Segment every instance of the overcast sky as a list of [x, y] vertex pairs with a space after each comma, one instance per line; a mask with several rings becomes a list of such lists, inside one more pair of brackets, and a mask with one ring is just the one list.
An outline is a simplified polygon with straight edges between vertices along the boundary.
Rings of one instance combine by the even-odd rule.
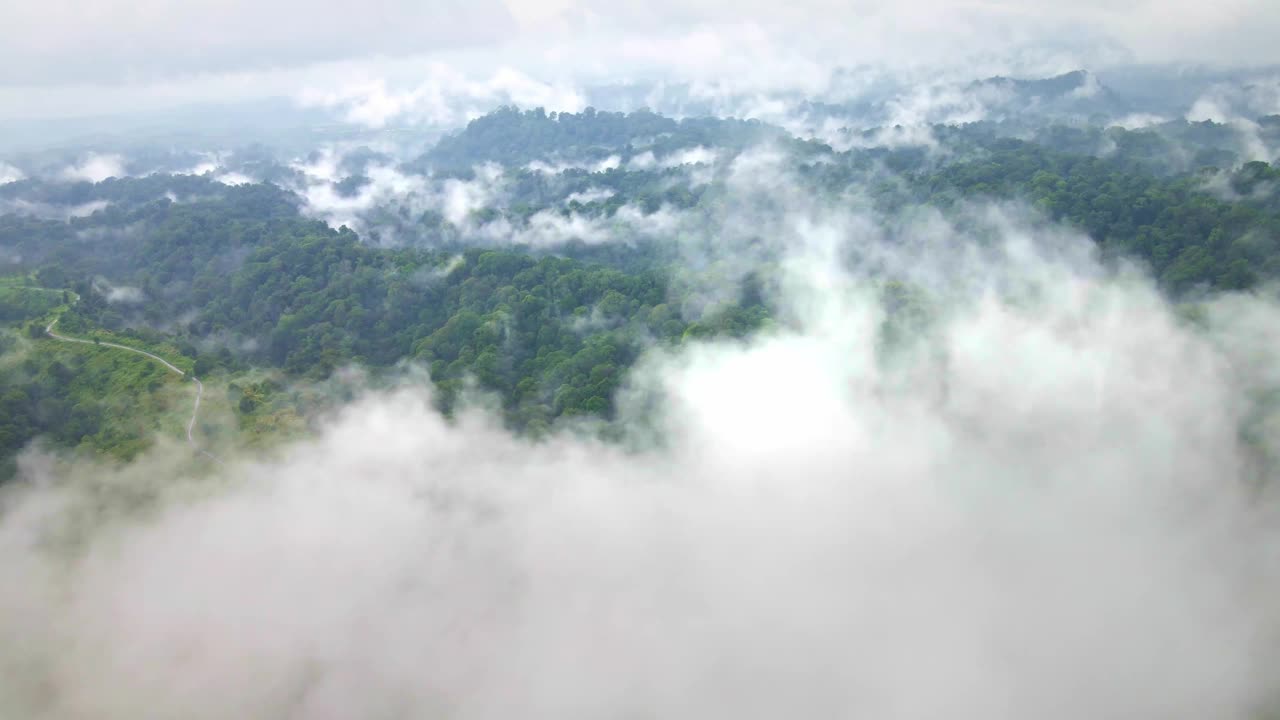
[[512, 67], [539, 75], [621, 77], [644, 70], [768, 75], [777, 67], [795, 76], [798, 61], [811, 68], [839, 62], [934, 63], [1025, 57], [1039, 49], [1057, 53], [1056, 62], [1091, 66], [1128, 61], [1258, 65], [1279, 62], [1280, 12], [1274, 0], [1142, 0], [1120, 4], [1107, 0], [977, 0], [959, 3], [936, 0], [623, 0], [365, 0], [361, 3], [304, 0], [18, 0], [0, 4], [0, 25], [6, 32], [0, 47], [0, 118], [107, 112], [153, 104], [294, 94], [300, 87], [396, 73], [412, 75], [416, 64], [445, 61], [464, 66]]

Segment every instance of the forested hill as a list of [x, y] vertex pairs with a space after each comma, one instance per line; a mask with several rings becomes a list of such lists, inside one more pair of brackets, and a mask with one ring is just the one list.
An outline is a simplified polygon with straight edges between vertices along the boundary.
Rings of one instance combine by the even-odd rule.
[[[171, 340], [195, 362], [199, 375], [233, 377], [254, 367], [277, 368], [294, 377], [318, 380], [346, 364], [388, 368], [406, 359], [429, 368], [446, 411], [469, 377], [500, 397], [511, 425], [537, 434], [560, 416], [589, 414], [607, 418], [623, 374], [644, 345], [720, 333], [743, 335], [757, 328], [767, 315], [758, 298], [691, 317], [663, 272], [632, 267], [608, 267], [566, 257], [515, 250], [473, 248], [462, 252], [377, 248], [362, 243], [354, 233], [299, 216], [289, 194], [269, 185], [236, 187], [204, 199], [175, 203], [163, 198], [126, 211], [115, 209], [65, 223], [7, 216], [0, 223], [5, 248], [17, 252], [34, 275], [27, 284], [74, 289], [81, 301], [62, 315], [61, 330], [78, 336], [104, 328], [147, 342]], [[0, 457], [9, 455], [40, 433], [74, 446], [87, 436], [66, 429], [80, 427], [106, 450], [137, 446], [137, 436], [97, 435], [104, 427], [102, 403], [88, 388], [64, 383], [68, 359], [0, 366], [0, 378], [8, 389]], [[46, 322], [42, 307], [27, 308], [30, 298], [14, 290], [8, 320], [29, 322], [33, 332]], [[138, 290], [137, 300], [114, 301], [112, 290], [124, 286]], [[111, 377], [96, 375], [103, 397], [115, 397]], [[240, 412], [253, 413], [256, 401], [248, 395], [232, 403]]]
[[1142, 261], [1169, 292], [1176, 295], [1195, 289], [1247, 289], [1280, 275], [1280, 196], [1277, 192], [1280, 171], [1263, 162], [1252, 162], [1233, 172], [1208, 171], [1172, 177], [1153, 176], [1136, 163], [1053, 152], [1029, 143], [1009, 140], [996, 145], [987, 158], [952, 165], [918, 179], [927, 186], [931, 203], [946, 203], [969, 197], [1019, 198], [1029, 201], [1048, 216], [1084, 231], [1109, 254]]
[[[710, 335], [745, 336], [769, 323], [772, 312], [762, 277], [712, 302], [690, 295], [689, 272], [718, 273], [721, 268], [682, 265], [682, 246], [713, 241], [735, 211], [727, 178], [738, 159], [763, 151], [784, 156], [783, 168], [810, 199], [839, 209], [852, 200], [887, 226], [923, 207], [961, 221], [967, 208], [993, 200], [1018, 201], [1090, 236], [1106, 254], [1140, 261], [1171, 296], [1253, 288], [1280, 275], [1280, 170], [1265, 162], [1181, 171], [1151, 163], [1150, 135], [1083, 128], [1045, 129], [1045, 142], [1009, 138], [989, 125], [933, 129], [939, 147], [835, 147], [799, 140], [762, 123], [712, 119], [676, 121], [650, 113], [552, 114], [505, 109], [475, 121], [424, 156], [432, 174], [394, 176], [419, 195], [368, 194], [374, 180], [361, 174], [387, 159], [367, 152], [324, 187], [274, 167], [291, 185], [253, 184], [230, 186], [206, 177], [156, 175], [83, 184], [30, 180], [0, 186], [0, 200], [55, 209], [97, 203], [88, 215], [57, 220], [23, 211], [0, 215], [0, 252], [16, 284], [73, 290], [81, 300], [63, 313], [60, 327], [70, 333], [116, 332], [179, 349], [205, 375], [232, 388], [231, 405], [246, 424], [268, 401], [243, 375], [262, 369], [286, 378], [321, 380], [347, 364], [387, 370], [406, 360], [429, 368], [446, 411], [471, 379], [497, 397], [511, 426], [537, 434], [567, 415], [608, 417], [628, 367], [649, 344], [679, 344]], [[102, 430], [105, 412], [89, 388], [58, 382], [75, 358], [40, 355], [38, 337], [18, 341], [10, 331], [9, 354], [28, 353], [25, 361], [0, 364], [8, 426], [0, 429], [0, 455], [10, 455], [38, 434], [102, 449], [140, 447], [137, 432], [125, 439]], [[394, 221], [398, 244], [386, 246], [314, 216], [317, 186], [361, 208], [360, 220], [376, 230]], [[15, 289], [0, 295], [0, 316], [12, 327], [37, 336], [53, 310]], [[614, 157], [612, 164], [530, 170], [533, 160]], [[485, 202], [450, 215], [440, 202], [463, 187]], [[460, 166], [496, 162], [500, 172], [480, 188]], [[1120, 138], [1109, 156], [1083, 150], [1094, 138]], [[528, 245], [520, 239], [554, 226], [555, 240]], [[766, 195], [752, 199], [758, 211], [773, 201]], [[105, 370], [85, 382], [114, 382]]]
[[541, 109], [523, 111], [513, 107], [506, 107], [472, 121], [461, 131], [445, 138], [411, 166], [417, 169], [433, 168], [449, 170], [466, 169], [477, 163], [494, 162], [508, 166], [521, 166], [536, 160], [555, 158], [566, 160], [603, 160], [615, 154], [622, 163], [644, 150], [660, 155], [674, 149], [703, 145], [707, 146], [741, 148], [768, 141], [783, 142], [792, 139], [783, 129], [757, 121], [706, 117], [675, 120], [645, 110], [628, 113], [598, 111], [590, 107], [580, 113], [548, 113]]

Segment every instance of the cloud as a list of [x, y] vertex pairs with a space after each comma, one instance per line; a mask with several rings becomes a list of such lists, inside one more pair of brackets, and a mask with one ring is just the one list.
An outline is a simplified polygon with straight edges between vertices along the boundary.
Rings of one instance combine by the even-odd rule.
[[144, 301], [144, 293], [140, 288], [129, 286], [112, 284], [106, 278], [98, 277], [94, 283], [94, 288], [97, 292], [102, 294], [109, 303], [118, 304], [135, 304]]
[[500, 105], [511, 104], [526, 107], [542, 107], [554, 111], [578, 112], [585, 107], [585, 101], [575, 86], [564, 82], [545, 82], [506, 66], [497, 67], [488, 78], [472, 79], [457, 69], [440, 62], [431, 62], [424, 68], [427, 79], [399, 89], [390, 89], [386, 81], [380, 77], [352, 82], [333, 90], [310, 88], [299, 94], [299, 100], [305, 106], [340, 108], [346, 121], [377, 128], [394, 121], [449, 127], [461, 125]]
[[0, 214], [6, 214], [10, 213], [46, 219], [66, 220], [71, 218], [86, 217], [109, 206], [111, 202], [104, 200], [97, 200], [79, 204], [67, 205], [30, 201], [20, 198], [14, 199], [0, 199]]
[[506, 224], [486, 230], [504, 241], [538, 247], [554, 247], [576, 240], [591, 244], [601, 244], [614, 238], [608, 223], [600, 218], [576, 213], [563, 214], [552, 210], [543, 210], [531, 216], [525, 226], [518, 229], [511, 229]]
[[6, 163], [0, 162], [0, 185], [6, 184], [19, 181], [25, 178], [25, 174], [19, 169]]
[[592, 188], [584, 191], [572, 193], [565, 198], [566, 204], [576, 202], [583, 204], [606, 200], [612, 197], [616, 194], [614, 191], [603, 188]]
[[1264, 115], [1280, 114], [1280, 75], [1255, 79], [1246, 84], [1240, 85], [1222, 83], [1214, 85], [1194, 102], [1186, 114], [1186, 119], [1193, 122], [1209, 121], [1229, 125], [1237, 134], [1240, 153], [1247, 160], [1273, 161], [1280, 153], [1280, 148], [1270, 147], [1263, 137], [1257, 118]]
[[345, 225], [363, 234], [376, 234], [381, 242], [413, 242], [417, 237], [400, 237], [400, 232], [421, 233], [420, 223], [424, 213], [436, 213], [453, 226], [469, 231], [476, 229], [475, 212], [488, 208], [505, 206], [505, 171], [498, 165], [489, 163], [476, 166], [470, 179], [450, 177], [440, 178], [403, 171], [393, 163], [378, 162], [367, 165], [359, 176], [361, 183], [352, 190], [342, 191], [339, 184], [349, 177], [344, 165], [351, 148], [327, 145], [307, 160], [290, 164], [304, 180], [293, 188], [304, 200], [302, 211], [335, 227]]
[[629, 244], [652, 241], [670, 242], [676, 239], [676, 233], [695, 220], [668, 206], [663, 206], [651, 213], [631, 205], [623, 205], [610, 216], [550, 209], [540, 210], [521, 223], [502, 218], [479, 225], [473, 223], [463, 226], [463, 230], [472, 240], [503, 245], [520, 245], [553, 250], [571, 242], [580, 242], [590, 245], [599, 245], [608, 243]]
[[253, 178], [238, 172], [231, 171], [215, 174], [215, 180], [226, 185], [237, 185], [252, 184], [256, 182]]
[[[575, 241], [591, 244], [628, 243], [658, 239], [670, 241], [682, 228], [698, 220], [666, 205], [651, 213], [627, 204], [609, 214], [572, 212], [550, 208], [542, 209], [525, 218], [509, 217], [508, 172], [493, 162], [475, 166], [471, 179], [408, 174], [388, 165], [368, 168], [358, 189], [351, 194], [340, 193], [331, 171], [339, 161], [324, 153], [315, 165], [294, 165], [303, 170], [308, 182], [296, 189], [304, 199], [303, 211], [336, 227], [345, 225], [383, 244], [417, 244], [438, 242], [442, 232], [450, 239], [492, 245], [522, 245], [550, 249]], [[599, 188], [568, 194], [564, 200], [565, 205], [575, 200], [583, 204], [612, 197], [614, 191]], [[424, 228], [421, 223], [427, 213], [435, 214], [447, 224], [444, 228]], [[529, 169], [541, 172], [555, 171], [551, 165], [534, 163]], [[611, 167], [619, 163], [616, 155], [602, 162]], [[494, 216], [480, 214], [486, 210], [497, 211]]]
[[503, 174], [502, 167], [491, 163], [476, 167], [476, 178], [470, 181], [453, 178], [444, 179], [442, 191], [442, 213], [445, 220], [455, 225], [461, 226], [470, 224], [472, 214], [491, 205], [495, 201]]
[[[392, 165], [371, 165], [361, 176], [362, 183], [352, 192], [340, 192], [339, 185], [346, 175], [341, 169], [346, 150], [328, 146], [306, 161], [291, 164], [305, 180], [294, 188], [304, 200], [303, 211], [336, 227], [345, 225], [382, 244], [416, 244], [438, 242], [442, 233], [450, 239], [493, 245], [522, 245], [551, 249], [577, 240], [588, 244], [631, 243], [656, 239], [669, 240], [696, 220], [667, 205], [650, 212], [628, 204], [614, 210], [610, 214], [570, 212], [550, 208], [542, 209], [525, 218], [509, 217], [508, 172], [494, 162], [475, 166], [469, 178], [409, 174]], [[693, 148], [664, 157], [663, 166], [674, 167], [689, 160], [700, 162], [716, 155], [704, 148]], [[613, 190], [598, 188], [566, 195], [565, 205], [574, 200], [584, 204], [613, 196]], [[525, 169], [552, 174], [584, 166], [580, 163], [538, 161]], [[593, 173], [615, 168], [621, 163], [616, 155], [586, 165]], [[443, 228], [424, 228], [422, 221], [426, 214], [435, 214], [448, 225]], [[481, 215], [486, 209], [498, 212], [496, 216]]]
[[654, 168], [657, 164], [655, 156], [652, 151], [645, 151], [629, 159], [628, 164], [628, 168], [634, 170], [646, 170]]
[[576, 169], [585, 170], [592, 173], [604, 172], [621, 166], [621, 158], [617, 155], [611, 155], [595, 162], [548, 160], [536, 160], [525, 166], [528, 171], [551, 175], [557, 175], [569, 170]]
[[341, 178], [326, 171], [337, 171], [333, 168], [308, 168], [320, 174], [308, 174], [307, 184], [298, 190], [305, 201], [304, 212], [324, 220], [334, 227], [345, 225], [357, 230], [364, 230], [367, 226], [362, 217], [370, 211], [382, 207], [405, 207], [407, 216], [418, 217], [428, 203], [428, 183], [425, 177], [405, 174], [390, 166], [375, 166], [367, 169], [363, 176], [369, 180], [353, 194], [343, 195], [334, 183]]
[[1120, 127], [1129, 130], [1136, 130], [1158, 125], [1165, 123], [1168, 119], [1161, 116], [1149, 113], [1132, 113], [1113, 121], [1112, 125]]
[[117, 154], [98, 153], [90, 152], [77, 164], [69, 167], [62, 171], [61, 178], [72, 181], [84, 181], [96, 183], [112, 177], [121, 178], [127, 176], [124, 166], [124, 158]]
[[217, 172], [223, 169], [226, 163], [226, 158], [224, 153], [212, 152], [197, 153], [201, 159], [196, 164], [185, 169], [175, 171], [175, 174], [183, 174], [199, 176]]
[[859, 217], [801, 212], [786, 217], [778, 327], [753, 341], [711, 342], [649, 355], [636, 372], [620, 412], [634, 442], [619, 447], [564, 431], [537, 445], [511, 436], [481, 411], [445, 421], [420, 388], [370, 394], [327, 421], [316, 438], [193, 477], [166, 450], [122, 469], [26, 461], [27, 483], [7, 489], [0, 544], [0, 710], [17, 717], [365, 717], [388, 713], [498, 719], [518, 710], [529, 717], [830, 717], [1248, 717], [1273, 687], [1276, 585], [1274, 524], [1252, 481], [1275, 473], [1258, 455], [1280, 439], [1267, 425], [1252, 444], [1241, 439], [1258, 391], [1280, 381], [1274, 339], [1280, 320], [1275, 304], [1246, 296], [1210, 302], [1205, 330], [1183, 322], [1146, 279], [1097, 266], [1083, 238], [1070, 245], [994, 210], [1000, 241], [980, 242], [940, 220], [911, 228], [920, 254], [898, 256], [926, 311], [916, 330], [886, 345], [883, 324], [896, 322], [876, 277], [843, 270], [840, 256], [867, 243]]
[[715, 149], [702, 146], [694, 146], [669, 153], [660, 158], [656, 157], [653, 151], [646, 151], [631, 157], [628, 161], [628, 168], [635, 170], [645, 170], [657, 168], [669, 169], [687, 165], [714, 164], [720, 153]]

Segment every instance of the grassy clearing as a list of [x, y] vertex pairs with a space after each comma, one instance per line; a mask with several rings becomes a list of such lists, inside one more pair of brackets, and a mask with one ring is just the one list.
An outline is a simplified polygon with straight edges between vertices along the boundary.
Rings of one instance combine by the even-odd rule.
[[[0, 322], [0, 380], [31, 398], [27, 426], [38, 424], [46, 406], [54, 408], [59, 421], [40, 433], [56, 445], [127, 462], [153, 445], [158, 436], [184, 443], [195, 391], [195, 384], [148, 357], [104, 344], [112, 343], [155, 354], [190, 374], [195, 364], [172, 339], [147, 330], [108, 331], [90, 326], [72, 310], [78, 299], [73, 292], [35, 287], [33, 277], [0, 276], [0, 307], [18, 307], [22, 311]], [[208, 448], [250, 447], [264, 450], [283, 440], [304, 435], [308, 426], [300, 408], [308, 404], [305, 392], [287, 388], [276, 372], [252, 370], [238, 373], [221, 372], [205, 379], [205, 390], [195, 430], [199, 444]], [[58, 317], [58, 334], [82, 340], [98, 340], [102, 344], [86, 344], [28, 337], [27, 325], [48, 323]], [[18, 446], [0, 448], [0, 456], [12, 457]]]

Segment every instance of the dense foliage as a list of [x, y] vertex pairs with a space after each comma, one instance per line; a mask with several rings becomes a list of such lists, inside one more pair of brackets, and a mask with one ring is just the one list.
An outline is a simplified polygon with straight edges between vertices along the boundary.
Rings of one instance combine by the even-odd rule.
[[768, 141], [785, 141], [790, 138], [782, 129], [756, 121], [708, 117], [674, 120], [646, 110], [629, 113], [601, 112], [589, 107], [581, 113], [547, 113], [541, 109], [526, 111], [508, 106], [470, 122], [463, 131], [443, 139], [414, 165], [419, 169], [431, 168], [467, 172], [477, 163], [493, 162], [512, 167], [550, 158], [600, 160], [616, 154], [622, 162], [644, 151], [661, 155], [679, 148], [706, 146], [740, 148]]
[[[304, 215], [299, 197], [273, 184], [226, 186], [206, 177], [157, 175], [92, 184], [10, 183], [0, 198], [52, 204], [106, 203], [87, 217], [40, 219], [27, 214], [0, 215], [0, 254], [48, 293], [0, 285], [0, 322], [34, 329], [69, 299], [57, 291], [72, 290], [79, 301], [61, 317], [67, 332], [132, 329], [132, 340], [185, 356], [200, 376], [224, 375], [231, 405], [251, 428], [253, 414], [280, 411], [279, 384], [246, 376], [254, 368], [273, 368], [293, 377], [316, 381], [349, 364], [387, 370], [406, 360], [428, 367], [447, 411], [471, 381], [498, 398], [509, 423], [536, 435], [561, 416], [611, 416], [616, 390], [644, 346], [716, 334], [747, 335], [767, 321], [771, 310], [757, 285], [718, 305], [694, 304], [670, 271], [683, 238], [618, 236], [619, 242], [591, 245], [573, 241], [543, 250], [480, 243], [432, 211], [411, 218], [422, 244], [384, 248]], [[760, 123], [713, 119], [675, 121], [649, 112], [554, 114], [503, 109], [446, 138], [418, 163], [465, 179], [475, 163], [504, 164], [503, 202], [474, 214], [474, 220], [519, 226], [541, 213], [609, 220], [625, 211], [641, 219], [658, 212], [678, 212], [708, 239], [727, 214], [724, 162], [760, 142], [790, 158], [789, 172], [815, 198], [838, 204], [856, 195], [887, 219], [919, 206], [957, 213], [975, 201], [1016, 198], [1090, 235], [1108, 255], [1139, 259], [1173, 295], [1207, 289], [1246, 289], [1280, 275], [1280, 171], [1265, 162], [1179, 173], [1152, 161], [1160, 144], [1141, 132], [1072, 128], [1045, 128], [1037, 141], [1011, 139], [990, 124], [933, 129], [944, 152], [918, 147], [832, 149]], [[128, 398], [149, 398], [151, 417], [164, 405], [154, 397], [164, 376], [125, 356], [10, 337], [1, 376], [0, 456], [7, 457], [36, 435], [129, 456], [155, 421], [111, 422], [109, 414]], [[702, 147], [721, 164], [698, 166], [703, 180], [690, 183], [688, 166], [626, 163], [644, 153], [664, 154]], [[616, 155], [620, 161], [593, 170], [578, 163], [550, 173], [527, 167], [535, 159], [597, 160]], [[358, 193], [370, 179], [352, 174], [334, 185], [344, 198]], [[352, 171], [386, 158], [356, 153]], [[1111, 140], [1117, 150], [1105, 156], [1093, 151], [1099, 140]]]
[[1277, 173], [1265, 163], [1252, 163], [1237, 172], [1220, 177], [1212, 172], [1165, 178], [1147, 173], [1121, 161], [1053, 152], [1019, 140], [1002, 140], [983, 159], [959, 163], [917, 179], [918, 185], [929, 193], [930, 202], [943, 203], [976, 196], [1019, 197], [1027, 199], [1053, 219], [1063, 221], [1082, 229], [1109, 253], [1145, 260], [1158, 280], [1175, 295], [1200, 286], [1219, 289], [1247, 289], [1263, 278], [1276, 278], [1280, 272], [1280, 216], [1273, 200], [1263, 205], [1242, 199], [1230, 200], [1209, 191], [1213, 180], [1220, 180], [1226, 193], [1254, 188]]

